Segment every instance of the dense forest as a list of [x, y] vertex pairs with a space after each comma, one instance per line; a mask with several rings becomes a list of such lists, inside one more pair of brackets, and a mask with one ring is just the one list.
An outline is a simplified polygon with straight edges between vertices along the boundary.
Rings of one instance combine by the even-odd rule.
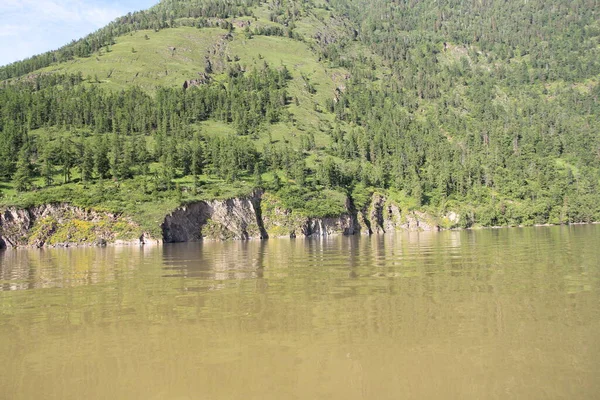
[[[292, 205], [326, 190], [347, 195], [355, 208], [363, 207], [366, 194], [382, 190], [410, 209], [425, 209], [437, 215], [453, 209], [461, 214], [461, 226], [586, 222], [600, 219], [600, 4], [593, 0], [523, 2], [447, 0], [430, 1], [350, 0], [311, 1], [205, 0], [168, 0], [146, 11], [126, 15], [91, 35], [53, 51], [0, 68], [0, 176], [5, 204], [55, 200], [109, 184], [118, 187], [105, 196], [131, 196], [117, 193], [130, 182], [139, 193], [135, 201], [157, 202], [169, 198], [181, 202], [210, 193], [201, 191], [210, 185], [268, 189]], [[98, 77], [81, 73], [38, 72], [43, 68], [90, 56], [118, 44], [119, 37], [141, 31], [174, 30], [181, 27], [220, 28], [227, 42], [239, 40], [251, 48], [253, 36], [276, 37], [305, 46], [323, 66], [344, 73], [343, 82], [335, 81], [331, 93], [304, 74], [295, 73], [293, 63], [270, 64], [259, 54], [254, 62], [229, 57], [221, 68], [212, 54], [200, 68], [204, 81], [198, 84], [179, 86], [158, 85], [152, 92], [132, 84], [121, 90], [104, 89]], [[323, 122], [317, 130], [300, 129], [295, 111], [305, 107]], [[204, 127], [207, 120], [229, 127], [226, 133], [212, 132]], [[271, 136], [282, 123], [293, 127], [283, 138]], [[86, 199], [86, 206], [94, 206], [94, 199]], [[240, 17], [252, 22], [239, 25]]]

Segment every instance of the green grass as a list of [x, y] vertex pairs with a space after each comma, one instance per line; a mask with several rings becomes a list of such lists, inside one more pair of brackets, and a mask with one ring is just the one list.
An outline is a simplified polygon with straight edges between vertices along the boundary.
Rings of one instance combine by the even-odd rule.
[[[149, 30], [142, 30], [131, 34], [116, 38], [116, 44], [110, 47], [110, 53], [104, 49], [89, 57], [76, 59], [40, 70], [40, 72], [82, 73], [83, 76], [93, 78], [89, 83], [114, 90], [122, 89], [131, 85], [137, 85], [148, 90], [153, 90], [158, 86], [174, 87], [183, 85], [184, 80], [196, 78], [199, 72], [204, 71], [204, 62], [206, 54], [227, 31], [217, 28], [207, 28], [199, 29], [188, 27], [166, 29], [156, 32]], [[95, 83], [97, 76], [99, 83]]]
[[222, 136], [233, 135], [236, 131], [233, 125], [225, 123], [221, 121], [209, 120], [203, 122], [198, 124], [202, 132], [210, 136], [213, 135], [218, 136]]
[[[320, 1], [316, 8], [305, 7], [296, 23], [296, 32], [302, 35], [305, 42], [283, 37], [254, 36], [249, 39], [243, 29], [234, 29], [232, 40], [223, 40], [228, 31], [218, 28], [201, 28], [183, 27], [159, 30], [142, 30], [116, 38], [116, 43], [90, 56], [47, 67], [37, 72], [81, 73], [87, 84], [110, 90], [120, 90], [136, 84], [152, 94], [158, 86], [181, 87], [185, 80], [196, 78], [205, 69], [205, 57], [210, 54], [215, 64], [215, 81], [225, 82], [225, 73], [229, 65], [236, 62], [248, 69], [261, 66], [265, 62], [276, 68], [285, 65], [292, 75], [287, 88], [290, 102], [281, 121], [264, 127], [255, 139], [259, 152], [266, 143], [288, 143], [298, 149], [302, 137], [314, 133], [317, 149], [308, 159], [308, 167], [315, 167], [323, 155], [322, 149], [330, 143], [328, 132], [334, 126], [334, 115], [324, 111], [327, 101], [333, 98], [335, 89], [344, 84], [349, 75], [348, 71], [323, 62], [309, 46], [315, 43], [314, 35], [318, 30], [328, 28], [323, 21], [328, 21], [331, 13], [324, 9], [326, 3]], [[253, 190], [253, 176], [246, 176], [239, 182], [230, 184], [214, 176], [204, 175], [199, 177], [200, 186], [195, 188], [192, 176], [178, 177], [172, 184], [180, 190], [154, 191], [152, 177], [139, 177], [124, 182], [98, 181], [82, 184], [76, 167], [71, 172], [71, 183], [64, 184], [60, 168], [56, 168], [53, 185], [46, 188], [42, 177], [33, 178], [32, 184], [39, 189], [26, 193], [17, 193], [11, 183], [0, 182], [0, 206], [14, 205], [24, 207], [46, 203], [67, 202], [77, 206], [126, 214], [152, 234], [160, 234], [158, 227], [164, 216], [180, 205], [192, 201], [230, 198], [248, 195]], [[307, 215], [318, 216], [335, 215], [344, 211], [345, 195], [334, 191], [304, 194], [305, 203], [301, 208]], [[92, 135], [86, 130], [77, 131], [51, 127], [30, 132], [33, 137], [55, 140], [60, 138]], [[235, 134], [235, 127], [220, 121], [208, 120], [193, 126], [207, 136]], [[240, 17], [252, 21], [251, 29], [261, 26], [278, 25], [269, 20], [270, 9], [266, 4], [253, 10], [253, 15], [258, 18]], [[351, 48], [354, 55], [368, 51], [357, 44]], [[221, 45], [222, 54], [212, 54], [217, 44]], [[148, 135], [148, 149], [153, 150], [154, 140]], [[272, 181], [272, 174], [263, 174], [265, 183]], [[314, 87], [315, 93], [309, 92], [309, 86]], [[157, 169], [155, 164], [149, 170]]]
[[[319, 1], [313, 5], [300, 5], [300, 12], [295, 21], [295, 32], [302, 36], [303, 41], [282, 37], [253, 35], [250, 39], [243, 28], [234, 28], [230, 41], [223, 38], [228, 32], [220, 28], [203, 28], [183, 27], [164, 29], [157, 32], [150, 30], [142, 30], [116, 38], [116, 43], [90, 56], [47, 67], [38, 72], [81, 73], [86, 80], [85, 84], [97, 86], [111, 90], [120, 90], [133, 85], [140, 86], [152, 94], [158, 86], [181, 87], [185, 80], [196, 78], [205, 69], [205, 59], [208, 55], [213, 63], [214, 79], [223, 83], [228, 66], [236, 62], [248, 69], [267, 63], [274, 67], [286, 66], [292, 75], [287, 88], [290, 101], [280, 122], [264, 126], [256, 139], [259, 151], [268, 141], [290, 143], [293, 147], [298, 148], [302, 137], [310, 133], [314, 134], [317, 149], [330, 145], [330, 138], [327, 133], [335, 123], [334, 115], [326, 111], [326, 105], [334, 96], [334, 89], [345, 86], [350, 72], [322, 60], [311, 47], [316, 45], [315, 34], [320, 31], [339, 31], [341, 27], [328, 25], [332, 15], [325, 2]], [[251, 21], [250, 31], [262, 26], [284, 26], [270, 21], [271, 8], [266, 4], [251, 10], [252, 16], [240, 17], [236, 19]], [[206, 121], [198, 125], [207, 134], [227, 134], [236, 132], [233, 127], [222, 122]], [[381, 60], [368, 49], [354, 41], [348, 48], [348, 57], [367, 57], [382, 65]], [[387, 70], [385, 66], [376, 70], [377, 78], [383, 78]], [[309, 89], [310, 85], [316, 90], [313, 94]], [[323, 155], [316, 151], [317, 159]]]
[[[165, 216], [181, 205], [186, 203], [203, 200], [225, 199], [249, 195], [253, 191], [252, 176], [244, 177], [242, 181], [228, 183], [214, 176], [203, 175], [198, 178], [200, 186], [194, 190], [194, 181], [192, 176], [180, 177], [174, 180], [174, 186], [172, 190], [160, 191], [152, 191], [153, 183], [152, 178], [139, 176], [122, 182], [117, 182], [109, 180], [102, 181], [96, 180], [86, 184], [78, 182], [79, 177], [75, 176], [73, 182], [49, 187], [42, 187], [43, 183], [38, 179], [34, 181], [43, 188], [37, 190], [18, 194], [14, 189], [12, 183], [0, 182], [3, 194], [0, 200], [0, 207], [15, 206], [23, 208], [45, 204], [66, 202], [79, 207], [115, 213], [122, 213], [140, 225], [142, 229], [157, 237], [161, 235], [160, 226]], [[55, 180], [61, 179], [56, 175]]]
[[[266, 61], [276, 67], [285, 65], [291, 74], [292, 78], [288, 85], [288, 96], [292, 99], [287, 108], [292, 117], [290, 121], [268, 126], [262, 138], [268, 137], [269, 131], [274, 140], [286, 139], [293, 143], [297, 143], [297, 137], [303, 132], [314, 132], [317, 140], [323, 143], [328, 143], [328, 137], [321, 133], [320, 128], [323, 124], [331, 124], [334, 120], [333, 114], [315, 111], [315, 103], [318, 109], [324, 110], [327, 99], [333, 98], [334, 90], [338, 85], [335, 79], [347, 75], [346, 71], [339, 69], [329, 69], [324, 66], [306, 44], [288, 38], [278, 37], [254, 36], [251, 40], [239, 36], [230, 43], [229, 51], [240, 58], [240, 64], [250, 67], [259, 66]], [[305, 79], [317, 90], [314, 94], [309, 93]]]
[[[290, 117], [276, 124], [264, 126], [258, 140], [258, 149], [270, 140], [288, 142], [297, 147], [303, 134], [313, 131], [318, 148], [325, 146], [331, 141], [325, 132], [334, 124], [334, 115], [324, 111], [326, 102], [333, 97], [335, 88], [343, 84], [349, 72], [340, 68], [328, 68], [309, 47], [306, 43], [282, 37], [255, 36], [249, 40], [240, 28], [233, 32], [233, 40], [223, 42], [222, 38], [227, 32], [218, 28], [202, 28], [180, 27], [157, 32], [146, 30], [133, 33], [116, 39], [116, 44], [110, 47], [110, 52], [103, 50], [94, 55], [45, 68], [39, 72], [81, 73], [89, 85], [95, 85], [111, 90], [119, 90], [135, 84], [152, 93], [157, 86], [178, 87], [186, 80], [195, 78], [204, 68], [205, 57], [218, 41], [225, 44], [219, 67], [224, 72], [233, 61], [226, 62], [227, 57], [231, 60], [238, 59], [240, 64], [248, 69], [261, 66], [265, 61], [275, 67], [286, 66], [293, 77], [288, 83], [289, 104], [286, 109]], [[209, 134], [224, 134], [236, 132], [233, 127], [222, 122], [206, 121], [200, 124], [203, 131]], [[218, 70], [215, 79], [222, 81], [224, 76]], [[315, 88], [315, 93], [309, 93], [307, 82]], [[268, 23], [261, 19], [253, 25]]]

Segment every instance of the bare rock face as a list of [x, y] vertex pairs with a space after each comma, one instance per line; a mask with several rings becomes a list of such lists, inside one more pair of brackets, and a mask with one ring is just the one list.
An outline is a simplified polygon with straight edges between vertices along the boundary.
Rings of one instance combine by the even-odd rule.
[[372, 198], [371, 205], [368, 214], [370, 222], [371, 228], [371, 232], [377, 234], [381, 233], [385, 233], [384, 224], [383, 214], [383, 210], [385, 205], [385, 198], [378, 194], [374, 194]]
[[24, 210], [12, 208], [8, 208], [0, 214], [0, 235], [5, 247], [15, 247], [24, 242], [26, 243], [27, 234], [32, 225], [31, 216], [28, 210]]
[[203, 85], [211, 83], [211, 79], [210, 75], [209, 75], [204, 72], [198, 72], [199, 77], [195, 79], [192, 79], [184, 81], [183, 85], [183, 89], [187, 89], [190, 87]]
[[446, 218], [448, 221], [450, 226], [458, 226], [458, 225], [460, 222], [460, 216], [456, 212], [450, 211], [443, 217]]
[[288, 209], [286, 209], [277, 203], [273, 204], [269, 195], [265, 195], [268, 199], [270, 204], [262, 208], [263, 225], [269, 237], [286, 237], [295, 238], [303, 235], [306, 230], [305, 226], [307, 221], [306, 217]]
[[[362, 210], [359, 210], [357, 214], [360, 225], [368, 229], [368, 234], [375, 234], [398, 231], [436, 231], [441, 229], [435, 217], [424, 212], [407, 210], [403, 210], [396, 204], [379, 193], [373, 193], [370, 204]], [[450, 212], [453, 222], [459, 219], [458, 215], [454, 212]]]
[[118, 245], [152, 245], [164, 242], [185, 242], [205, 240], [234, 240], [264, 239], [270, 237], [320, 237], [336, 235], [375, 234], [399, 231], [432, 231], [455, 226], [461, 217], [452, 211], [438, 218], [420, 211], [405, 210], [382, 194], [374, 193], [368, 205], [357, 211], [348, 199], [345, 210], [341, 215], [319, 218], [313, 217], [285, 208], [275, 196], [258, 191], [249, 196], [224, 200], [201, 201], [180, 207], [165, 217], [161, 226], [163, 237], [158, 239], [152, 237], [129, 219], [121, 215], [87, 210], [67, 204], [52, 204], [22, 209], [11, 207], [0, 210], [0, 249], [23, 246], [40, 247], [44, 246], [65, 247], [92, 245], [102, 246], [111, 243]]
[[275, 198], [269, 194], [265, 194], [261, 216], [263, 221], [263, 225], [269, 237], [319, 237], [337, 235], [353, 235], [360, 231], [364, 228], [358, 223], [356, 213], [351, 213], [347, 204], [346, 209], [348, 211], [338, 216], [317, 218], [308, 216], [286, 208]]
[[224, 240], [231, 239], [246, 240], [252, 238], [267, 238], [268, 236], [263, 226], [260, 211], [260, 194], [254, 194], [249, 197], [224, 200], [202, 201], [179, 208], [166, 217], [162, 225], [163, 237], [164, 242], [183, 242], [205, 240]]
[[360, 228], [360, 234], [378, 234], [385, 233], [384, 220], [383, 213], [384, 215], [385, 198], [381, 195], [377, 193], [373, 193], [371, 201], [364, 209], [357, 211], [357, 222]]
[[354, 216], [350, 214], [344, 214], [338, 217], [314, 218], [308, 218], [302, 228], [302, 234], [307, 237], [313, 237], [337, 235], [341, 234], [344, 235], [351, 235], [355, 234], [356, 228], [356, 221]]
[[149, 236], [141, 231], [139, 227], [128, 219], [116, 214], [99, 212], [87, 210], [64, 203], [50, 204], [26, 208], [9, 207], [0, 211], [0, 247], [8, 248], [25, 246], [38, 247], [48, 246], [63, 247], [86, 245], [101, 245], [118, 240], [126, 240], [140, 244], [150, 240]]
[[362, 211], [358, 211], [357, 214], [356, 219], [357, 233], [359, 233], [365, 235], [369, 235], [373, 233], [371, 229], [371, 226], [370, 221]]
[[[288, 237], [292, 238], [299, 237], [319, 237], [337, 235], [353, 235], [361, 230], [357, 223], [355, 216], [351, 214], [344, 214], [337, 217], [314, 218], [298, 216], [292, 216], [283, 223], [276, 222], [266, 218], [267, 233], [271, 237]], [[278, 210], [278, 212], [284, 215], [289, 210]]]

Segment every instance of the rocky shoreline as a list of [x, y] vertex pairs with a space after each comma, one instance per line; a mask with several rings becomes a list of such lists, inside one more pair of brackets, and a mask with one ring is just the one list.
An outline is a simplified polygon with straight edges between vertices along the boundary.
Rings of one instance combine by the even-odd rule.
[[125, 215], [81, 208], [65, 203], [49, 204], [25, 208], [9, 207], [0, 210], [0, 248], [85, 247], [113, 245], [118, 246], [156, 246], [165, 243], [211, 241], [266, 239], [271, 238], [322, 237], [340, 235], [363, 235], [380, 234], [401, 231], [436, 231], [459, 228], [460, 215], [451, 211], [442, 216], [434, 216], [421, 211], [405, 210], [381, 194], [374, 193], [366, 206], [357, 211], [348, 199], [345, 212], [337, 216], [313, 217], [283, 207], [276, 197], [261, 191], [257, 191], [248, 196], [223, 200], [199, 201], [181, 206], [166, 215], [160, 227], [163, 237], [156, 237], [145, 231], [131, 219]]
[[[285, 208], [272, 196], [266, 193], [256, 192], [247, 197], [223, 200], [203, 201], [180, 207], [165, 217], [161, 226], [165, 243], [207, 240], [237, 240], [262, 239], [280, 237], [317, 237], [337, 235], [373, 234], [395, 231], [436, 231], [442, 229], [434, 216], [418, 211], [405, 211], [381, 195], [375, 193], [367, 206], [360, 210], [355, 210], [349, 200], [346, 205], [346, 211], [337, 216], [321, 217], [310, 216]], [[450, 224], [457, 225], [460, 217], [455, 212], [443, 217], [449, 220]]]
[[[62, 203], [23, 208], [10, 207], [0, 210], [0, 248], [35, 247], [70, 247], [116, 245], [158, 245], [164, 243], [216, 240], [237, 240], [264, 239], [278, 237], [312, 237], [338, 235], [373, 234], [397, 231], [434, 231], [442, 229], [436, 218], [423, 212], [403, 210], [380, 194], [373, 194], [370, 202], [362, 209], [356, 210], [348, 200], [345, 212], [337, 216], [319, 218], [305, 215], [283, 207], [275, 197], [261, 191], [257, 191], [248, 196], [223, 200], [200, 201], [179, 207], [165, 217], [161, 225], [162, 237], [157, 238], [144, 231], [133, 221], [124, 215], [85, 209]], [[446, 225], [451, 227], [458, 224], [460, 216], [452, 212], [444, 216]]]
[[140, 229], [136, 223], [123, 215], [92, 210], [88, 210], [65, 203], [57, 203], [25, 208], [10, 207], [0, 210], [0, 248], [35, 247], [66, 247], [89, 246], [103, 246], [107, 244], [149, 244], [158, 242]]

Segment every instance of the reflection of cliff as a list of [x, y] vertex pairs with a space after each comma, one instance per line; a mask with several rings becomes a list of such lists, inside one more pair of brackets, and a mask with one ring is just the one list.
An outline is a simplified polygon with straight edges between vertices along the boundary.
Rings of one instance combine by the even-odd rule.
[[[164, 277], [195, 278], [212, 281], [231, 281], [263, 278], [265, 263], [265, 251], [266, 241], [228, 241], [226, 242], [207, 242], [199, 244], [181, 244], [162, 247], [164, 268], [165, 272]], [[224, 288], [216, 284], [213, 289]]]
[[0, 257], [0, 291], [74, 287], [99, 284], [117, 281], [130, 273], [134, 273], [139, 268], [142, 259], [147, 261], [153, 257], [153, 252], [157, 251], [157, 247], [140, 248], [134, 247], [114, 247], [106, 248], [89, 247], [78, 249], [74, 251], [65, 251], [61, 249], [47, 249], [31, 251], [20, 250], [3, 252]]

